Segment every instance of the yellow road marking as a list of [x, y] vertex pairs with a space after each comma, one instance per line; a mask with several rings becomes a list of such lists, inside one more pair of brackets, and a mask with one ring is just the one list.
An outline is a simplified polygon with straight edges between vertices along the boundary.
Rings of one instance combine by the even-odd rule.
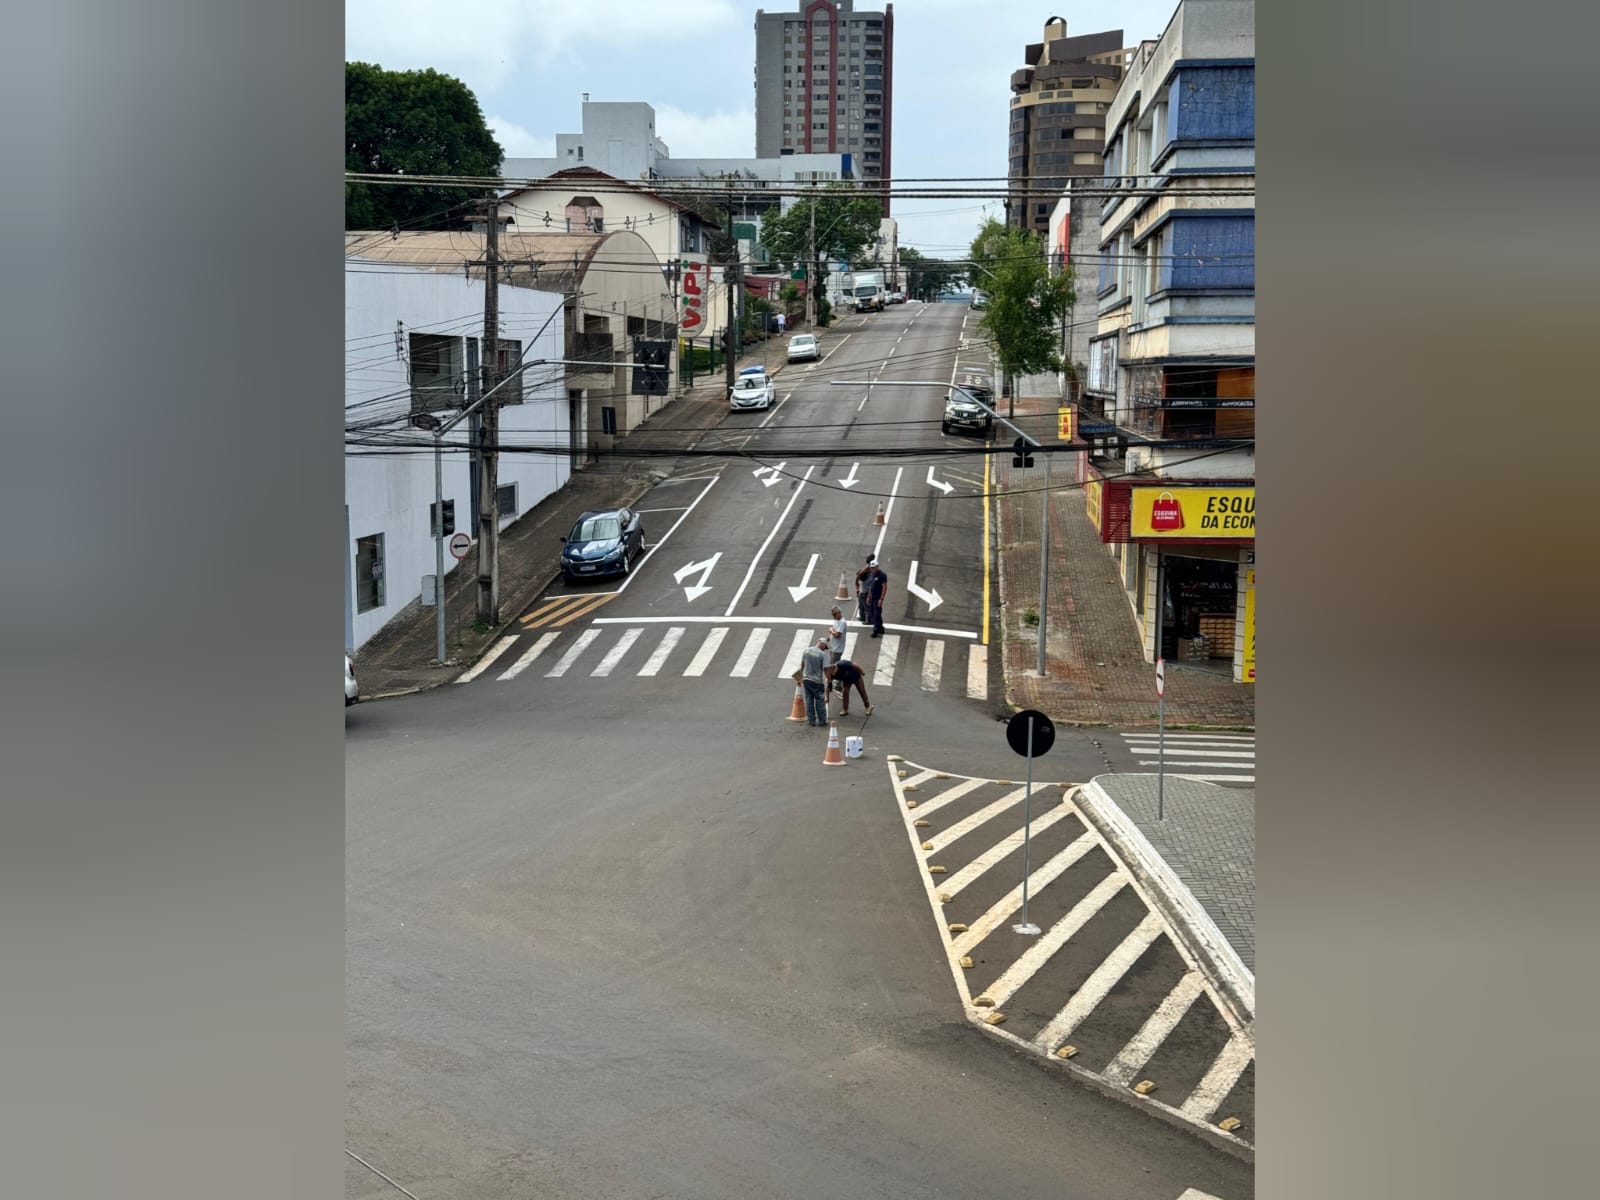
[[570, 611], [550, 623], [554, 626], [562, 626], [582, 616], [588, 615], [595, 611], [609, 601], [614, 598], [614, 594], [606, 594], [595, 597], [587, 602], [581, 602]]
[[530, 624], [582, 598], [578, 597], [562, 596], [521, 617], [520, 622], [524, 624]]

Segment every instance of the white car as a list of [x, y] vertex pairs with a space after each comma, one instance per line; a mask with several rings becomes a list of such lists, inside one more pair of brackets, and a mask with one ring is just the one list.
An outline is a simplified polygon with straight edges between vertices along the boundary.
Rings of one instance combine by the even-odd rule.
[[344, 661], [345, 665], [344, 687], [346, 707], [355, 704], [359, 699], [359, 689], [351, 659], [347, 654]]
[[763, 373], [743, 373], [736, 381], [730, 396], [730, 407], [735, 410], [766, 409], [770, 407], [775, 397], [775, 385], [769, 376]]
[[787, 361], [819, 360], [819, 345], [814, 334], [799, 334], [790, 338], [787, 347]]

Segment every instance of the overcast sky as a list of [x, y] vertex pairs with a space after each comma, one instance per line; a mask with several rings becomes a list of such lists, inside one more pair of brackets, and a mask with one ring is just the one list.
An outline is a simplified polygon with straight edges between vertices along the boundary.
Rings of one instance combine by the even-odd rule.
[[[797, 10], [795, 0], [499, 0], [493, 4], [475, 0], [346, 0], [346, 58], [398, 69], [431, 67], [462, 80], [472, 89], [507, 156], [552, 156], [555, 134], [581, 132], [581, 97], [587, 91], [593, 101], [643, 101], [655, 106], [658, 134], [677, 158], [754, 156], [754, 16], [758, 6], [772, 12]], [[1010, 73], [1024, 65], [1024, 47], [1041, 39], [1044, 23], [1052, 14], [1066, 17], [1069, 37], [1122, 28], [1128, 47], [1161, 36], [1178, 0], [1134, 0], [1045, 5], [1009, 0], [905, 0], [895, 4], [893, 174], [898, 179], [1005, 175]], [[972, 201], [896, 201], [900, 241], [935, 256], [964, 256], [986, 210]], [[857, 0], [858, 11], [883, 11], [882, 0]], [[1000, 204], [990, 201], [987, 212], [999, 216]]]

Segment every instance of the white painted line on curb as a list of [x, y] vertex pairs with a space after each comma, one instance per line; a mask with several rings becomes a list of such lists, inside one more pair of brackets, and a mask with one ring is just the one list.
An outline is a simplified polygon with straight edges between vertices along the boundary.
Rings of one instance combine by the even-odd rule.
[[658, 675], [666, 660], [686, 631], [682, 626], [676, 626], [668, 629], [661, 642], [652, 653], [638, 674], [647, 677]]
[[560, 637], [560, 631], [552, 630], [541, 636], [527, 652], [523, 654], [515, 664], [498, 677], [497, 681], [508, 681], [513, 679], [521, 673], [552, 643]]
[[684, 677], [698, 677], [703, 675], [728, 632], [728, 627], [718, 627], [709, 631], [705, 640], [683, 673]]
[[1148, 912], [1143, 920], [1095, 969], [1062, 1009], [1035, 1038], [1036, 1043], [1048, 1051], [1066, 1039], [1078, 1028], [1163, 932], [1163, 921], [1155, 912]]
[[583, 632], [565, 654], [546, 675], [547, 678], [563, 676], [576, 660], [599, 635], [601, 631], [591, 627]]
[[603, 658], [591, 673], [592, 678], [609, 676], [619, 662], [643, 632], [642, 628], [627, 629], [616, 644]]
[[1196, 1120], [1205, 1120], [1212, 1116], [1234, 1086], [1255, 1055], [1253, 1040], [1236, 1034], [1223, 1049], [1206, 1074], [1179, 1110], [1186, 1116]]
[[517, 639], [514, 635], [504, 637], [491, 648], [475, 665], [456, 680], [456, 684], [465, 684], [475, 679], [481, 674], [499, 657], [508, 650]]
[[1103, 1077], [1115, 1085], [1126, 1086], [1132, 1082], [1135, 1074], [1148, 1063], [1156, 1051], [1186, 1014], [1196, 999], [1204, 993], [1204, 980], [1197, 971], [1186, 972], [1140, 1029], [1107, 1066], [1102, 1073]]
[[753, 670], [756, 660], [764, 646], [770, 632], [769, 628], [759, 627], [751, 631], [744, 648], [730, 673], [730, 677], [748, 677]]

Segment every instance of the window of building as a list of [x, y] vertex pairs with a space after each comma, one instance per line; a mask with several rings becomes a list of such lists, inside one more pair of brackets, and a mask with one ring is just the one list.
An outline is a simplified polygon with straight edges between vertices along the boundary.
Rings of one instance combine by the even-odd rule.
[[355, 579], [357, 606], [359, 613], [382, 607], [385, 602], [384, 573], [384, 535], [380, 533], [357, 539], [356, 547]]
[[409, 337], [409, 372], [413, 412], [458, 407], [465, 393], [465, 382], [461, 338], [412, 333]]
[[523, 403], [522, 372], [512, 373], [521, 361], [522, 341], [501, 337], [499, 341], [496, 379], [502, 383], [496, 395], [504, 404], [518, 404]]
[[499, 517], [514, 517], [518, 515], [517, 500], [517, 484], [513, 483], [499, 486], [496, 491], [496, 510]]

